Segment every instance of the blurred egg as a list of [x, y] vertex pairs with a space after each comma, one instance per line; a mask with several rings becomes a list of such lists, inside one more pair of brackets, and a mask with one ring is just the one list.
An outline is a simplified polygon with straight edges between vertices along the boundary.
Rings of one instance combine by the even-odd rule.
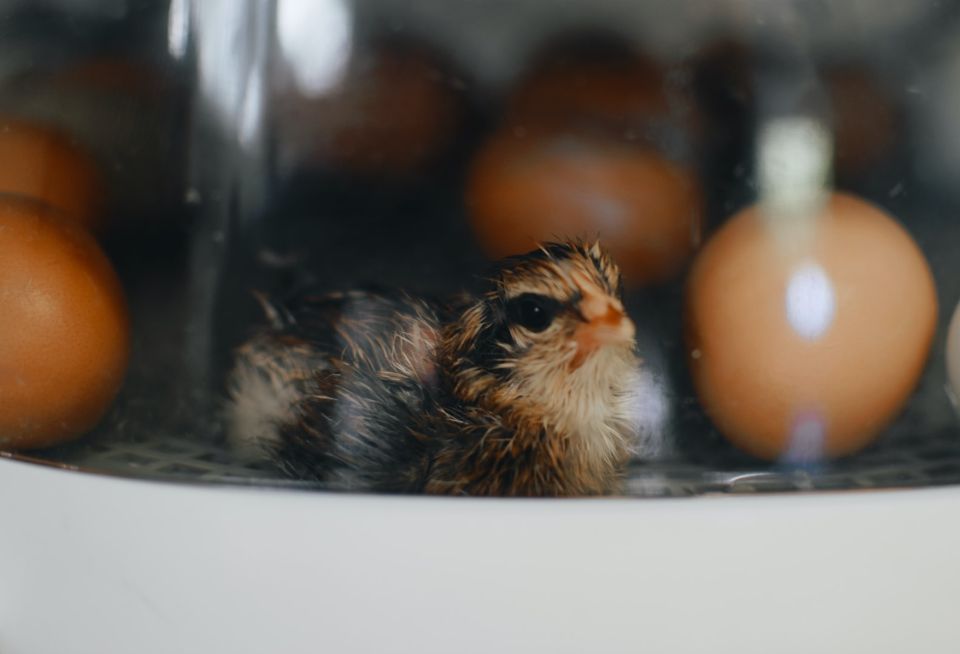
[[907, 232], [881, 210], [851, 195], [833, 194], [813, 223], [807, 238], [783, 238], [754, 206], [734, 216], [704, 247], [692, 267], [686, 298], [689, 362], [697, 393], [707, 414], [730, 441], [748, 453], [765, 459], [804, 463], [851, 454], [866, 446], [898, 413], [923, 371], [937, 322], [937, 302], [933, 278], [925, 258]]
[[109, 220], [111, 228], [132, 226], [136, 232], [146, 224], [167, 228], [181, 224], [187, 213], [181, 210], [186, 171], [187, 118], [185, 85], [180, 85], [170, 73], [148, 62], [104, 56], [71, 61], [67, 66], [31, 71], [4, 81], [0, 94], [0, 108], [7, 115], [52, 126], [70, 135], [70, 143], [82, 148], [100, 163], [101, 190], [104, 221]]
[[81, 148], [64, 135], [53, 129], [16, 120], [0, 119], [0, 192], [36, 199], [58, 210], [87, 229], [95, 229], [101, 225], [105, 191], [96, 162]]
[[663, 71], [657, 64], [645, 58], [628, 55], [602, 56], [572, 56], [568, 54], [549, 58], [546, 64], [537, 68], [519, 84], [508, 103], [507, 114], [514, 121], [558, 122], [565, 124], [587, 118], [623, 126], [669, 111]]
[[121, 287], [111, 265], [92, 237], [75, 225], [46, 213], [39, 204], [8, 199], [0, 201], [0, 305], [3, 309], [0, 338], [0, 447], [19, 449], [45, 447], [75, 438], [93, 428], [104, 414], [121, 386], [128, 358], [129, 340], [128, 318]]
[[467, 203], [472, 227], [482, 247], [493, 259], [528, 251], [539, 242], [564, 237], [600, 238], [618, 262], [628, 285], [636, 286], [667, 280], [678, 273], [698, 244], [702, 221], [702, 198], [696, 179], [690, 172], [650, 150], [592, 136], [569, 134], [521, 139], [506, 131], [494, 135], [475, 159], [468, 184]]
[[284, 159], [305, 159], [340, 172], [376, 176], [392, 176], [418, 172], [435, 161], [452, 142], [463, 120], [464, 103], [464, 84], [449, 72], [443, 62], [426, 49], [412, 44], [389, 44], [375, 47], [358, 53], [338, 86], [316, 97], [288, 96], [279, 103], [280, 125], [288, 130], [282, 143]]
[[700, 118], [687, 82], [657, 62], [618, 42], [586, 40], [570, 43], [560, 42], [545, 49], [539, 61], [517, 85], [507, 102], [504, 122], [508, 127], [534, 133], [576, 130], [598, 132], [611, 137], [653, 146], [672, 156], [687, 156], [694, 142], [699, 140]]

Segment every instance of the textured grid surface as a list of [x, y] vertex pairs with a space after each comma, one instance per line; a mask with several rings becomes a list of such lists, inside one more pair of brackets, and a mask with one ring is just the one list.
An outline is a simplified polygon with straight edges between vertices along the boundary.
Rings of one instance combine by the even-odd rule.
[[[850, 459], [814, 468], [780, 468], [746, 460], [722, 445], [714, 445], [715, 451], [702, 450], [698, 462], [674, 457], [659, 461], [633, 463], [628, 469], [626, 493], [633, 496], [654, 497], [672, 497], [719, 493], [738, 493], [855, 490], [947, 485], [960, 483], [960, 437], [951, 429], [921, 438], [903, 439], [880, 445]], [[186, 438], [172, 435], [139, 440], [115, 437], [106, 432], [85, 442], [34, 455], [16, 458], [96, 473], [184, 482], [240, 484], [317, 488], [315, 484], [285, 480], [267, 465], [240, 462], [216, 439]]]

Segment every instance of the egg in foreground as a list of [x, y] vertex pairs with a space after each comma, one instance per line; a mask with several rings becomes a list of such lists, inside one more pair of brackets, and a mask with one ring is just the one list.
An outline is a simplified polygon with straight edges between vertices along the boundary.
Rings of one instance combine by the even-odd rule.
[[833, 194], [811, 225], [809, 239], [783, 239], [754, 206], [733, 217], [706, 245], [693, 265], [686, 296], [688, 355], [694, 384], [704, 409], [721, 432], [740, 449], [763, 459], [808, 462], [851, 454], [867, 446], [898, 413], [924, 370], [936, 326], [937, 304], [934, 282], [925, 257], [905, 230], [881, 210], [851, 195]]
[[0, 448], [25, 449], [50, 446], [82, 436], [100, 421], [119, 390], [127, 366], [129, 346], [128, 316], [121, 286], [107, 258], [92, 237], [77, 226], [52, 215], [37, 203], [7, 199], [0, 202], [0, 305], [4, 311], [0, 326]]

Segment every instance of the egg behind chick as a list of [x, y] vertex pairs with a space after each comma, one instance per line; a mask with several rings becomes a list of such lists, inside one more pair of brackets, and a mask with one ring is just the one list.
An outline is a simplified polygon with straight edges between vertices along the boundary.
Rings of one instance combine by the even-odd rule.
[[510, 94], [500, 126], [476, 154], [469, 177], [466, 202], [473, 230], [482, 249], [492, 258], [524, 253], [542, 241], [560, 238], [598, 238], [620, 263], [625, 285], [634, 288], [665, 282], [678, 275], [699, 243], [703, 219], [703, 197], [691, 155], [698, 139], [695, 107], [682, 85], [670, 83], [665, 68], [629, 45], [600, 35], [560, 42], [544, 50], [543, 56]]
[[106, 193], [97, 164], [89, 154], [65, 135], [52, 128], [19, 120], [0, 119], [0, 192], [34, 198], [62, 212], [64, 216], [91, 230], [101, 227]]
[[702, 195], [696, 178], [689, 170], [671, 162], [650, 149], [622, 144], [604, 137], [577, 133], [519, 137], [503, 130], [486, 144], [473, 163], [466, 198], [472, 227], [483, 249], [496, 258], [528, 251], [541, 241], [560, 236], [599, 237], [620, 264], [626, 285], [636, 286], [665, 281], [677, 274], [699, 243], [702, 220]]

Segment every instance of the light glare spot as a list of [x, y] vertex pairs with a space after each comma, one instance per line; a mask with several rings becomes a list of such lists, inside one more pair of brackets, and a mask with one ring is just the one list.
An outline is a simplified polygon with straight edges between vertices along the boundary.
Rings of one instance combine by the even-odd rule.
[[173, 58], [180, 60], [185, 56], [188, 42], [189, 26], [189, 0], [171, 0], [168, 12], [168, 51]]
[[804, 339], [817, 340], [825, 334], [832, 324], [835, 314], [835, 296], [832, 283], [822, 267], [814, 263], [807, 263], [795, 270], [790, 277], [787, 288], [785, 302], [788, 321], [793, 330]]
[[257, 142], [262, 130], [264, 103], [263, 77], [258, 69], [253, 69], [251, 73], [242, 98], [238, 123], [238, 135], [240, 143], [246, 147], [251, 147]]
[[796, 465], [813, 464], [821, 461], [824, 457], [826, 434], [826, 427], [824, 419], [816, 412], [805, 412], [798, 415], [792, 427], [787, 449], [781, 458], [783, 462]]
[[630, 422], [634, 429], [637, 437], [632, 449], [634, 456], [646, 459], [654, 459], [663, 453], [666, 445], [664, 436], [670, 417], [670, 404], [667, 387], [663, 379], [647, 371], [637, 370], [632, 382], [628, 395]]
[[316, 97], [330, 90], [342, 79], [352, 47], [351, 16], [348, 8], [342, 0], [279, 0], [277, 8], [277, 26], [280, 51], [293, 76], [297, 88], [308, 97]]

